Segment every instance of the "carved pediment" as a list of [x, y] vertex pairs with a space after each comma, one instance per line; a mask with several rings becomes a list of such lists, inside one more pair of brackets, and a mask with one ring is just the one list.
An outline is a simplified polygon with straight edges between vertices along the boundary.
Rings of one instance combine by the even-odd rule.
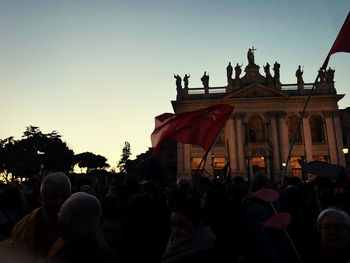
[[226, 96], [224, 97], [227, 98], [245, 98], [264, 97], [288, 97], [288, 94], [285, 93], [281, 91], [268, 87], [261, 84], [254, 83], [245, 87], [243, 87], [237, 90], [235, 90]]

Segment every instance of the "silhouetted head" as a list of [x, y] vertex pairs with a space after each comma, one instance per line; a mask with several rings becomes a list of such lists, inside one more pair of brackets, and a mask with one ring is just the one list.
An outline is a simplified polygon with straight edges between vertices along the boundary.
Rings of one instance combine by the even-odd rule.
[[98, 230], [101, 222], [102, 216], [102, 211], [100, 203], [98, 199], [94, 196], [90, 194], [82, 192], [77, 192], [67, 199], [62, 206], [59, 212], [59, 221], [63, 229], [63, 233], [65, 238], [69, 239], [73, 237], [94, 237]]
[[199, 203], [194, 200], [188, 200], [188, 202], [179, 205], [173, 208], [171, 216], [171, 229], [172, 233], [175, 238], [188, 236], [199, 230], [201, 226], [200, 223], [200, 208]]
[[52, 173], [46, 176], [42, 181], [40, 188], [42, 209], [43, 209], [45, 217], [53, 221], [57, 221], [57, 214], [61, 206], [65, 201], [71, 194], [71, 184], [69, 178], [65, 174], [60, 172], [55, 172], [57, 173]]

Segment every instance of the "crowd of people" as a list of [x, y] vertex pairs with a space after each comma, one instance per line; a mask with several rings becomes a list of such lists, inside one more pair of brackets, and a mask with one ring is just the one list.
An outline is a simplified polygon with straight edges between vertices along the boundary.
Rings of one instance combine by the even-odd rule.
[[[180, 178], [175, 184], [162, 188], [157, 182], [144, 180], [139, 182], [136, 177], [129, 176], [124, 183], [116, 183], [107, 185], [84, 181], [80, 182], [57, 171], [46, 176], [33, 178], [22, 184], [0, 184], [0, 262], [160, 262], [164, 263], [177, 262], [237, 262], [241, 263], [270, 262], [325, 262], [344, 263], [350, 261], [350, 186], [339, 186], [326, 177], [317, 177], [309, 182], [303, 182], [297, 177], [286, 178], [284, 187], [278, 186], [265, 174], [256, 174], [250, 182], [241, 177], [228, 178], [223, 182], [210, 180], [206, 178]], [[287, 229], [276, 229], [262, 226], [276, 211], [290, 213], [292, 220]], [[273, 189], [279, 192], [279, 198], [273, 205], [251, 194], [263, 188]]]

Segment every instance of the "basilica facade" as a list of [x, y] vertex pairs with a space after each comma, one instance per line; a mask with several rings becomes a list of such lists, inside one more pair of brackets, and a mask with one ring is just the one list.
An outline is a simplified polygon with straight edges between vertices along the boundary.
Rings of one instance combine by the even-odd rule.
[[[290, 146], [300, 115], [313, 84], [304, 82], [300, 65], [296, 71], [296, 83], [284, 84], [280, 82], [280, 64], [275, 62], [270, 73], [270, 66], [268, 62], [263, 68], [264, 73], [260, 74], [260, 67], [256, 65], [253, 50], [249, 49], [247, 56], [249, 64], [242, 70], [242, 65], [237, 64], [233, 67], [230, 62], [227, 68], [227, 85], [222, 87], [211, 87], [209, 83], [209, 77], [205, 72], [202, 78], [203, 88], [189, 88], [188, 81], [188, 75], [183, 88], [180, 76], [176, 75], [177, 99], [171, 102], [175, 113], [182, 113], [222, 103], [233, 105], [235, 109], [227, 121], [215, 145], [207, 157], [203, 176], [214, 177], [222, 176], [222, 169], [229, 160], [232, 175], [250, 178], [257, 172], [265, 173], [278, 180], [281, 176], [285, 167]], [[298, 159], [308, 162], [316, 160], [345, 166], [345, 160], [343, 149], [342, 131], [339, 114], [338, 102], [344, 95], [337, 94], [334, 84], [334, 70], [319, 70], [319, 76], [315, 88], [302, 119], [300, 127], [295, 135], [294, 143], [287, 169], [287, 175], [302, 176], [302, 172], [298, 163]], [[200, 146], [176, 142], [176, 173], [177, 177], [190, 177], [197, 168], [205, 152]]]

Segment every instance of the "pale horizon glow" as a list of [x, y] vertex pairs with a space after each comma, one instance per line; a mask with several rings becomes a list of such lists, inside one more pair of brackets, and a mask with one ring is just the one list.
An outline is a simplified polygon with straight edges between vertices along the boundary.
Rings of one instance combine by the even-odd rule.
[[[165, 112], [172, 112], [171, 100], [176, 100], [176, 88], [173, 74], [190, 74], [189, 87], [202, 87], [200, 79], [205, 70], [210, 74], [210, 87], [226, 86], [226, 67], [229, 61], [234, 65], [243, 63], [243, 70], [247, 63], [246, 52], [252, 45], [257, 48], [254, 59], [260, 67], [260, 73], [264, 75], [263, 66], [268, 62], [271, 66], [277, 60], [281, 65], [281, 83], [296, 83], [295, 71], [299, 65], [303, 66], [305, 83], [313, 83], [318, 69], [323, 63], [350, 9], [349, 0], [274, 1], [182, 0], [176, 1], [160, 0], [142, 1], [94, 0], [58, 1], [34, 0], [30, 1], [0, 0], [0, 48], [1, 52], [0, 67], [1, 72], [0, 85], [1, 93], [0, 116], [3, 121], [0, 131], [0, 140], [11, 136], [20, 139], [27, 125], [37, 126], [46, 134], [56, 129], [75, 154], [88, 151], [105, 156], [112, 168], [120, 158], [125, 140], [131, 144], [132, 158], [151, 147], [150, 135], [154, 128], [154, 117]], [[346, 94], [339, 103], [339, 108], [343, 109], [350, 106], [350, 76], [349, 71], [350, 53], [338, 53], [331, 56], [328, 66], [335, 68], [335, 85], [338, 94]]]

